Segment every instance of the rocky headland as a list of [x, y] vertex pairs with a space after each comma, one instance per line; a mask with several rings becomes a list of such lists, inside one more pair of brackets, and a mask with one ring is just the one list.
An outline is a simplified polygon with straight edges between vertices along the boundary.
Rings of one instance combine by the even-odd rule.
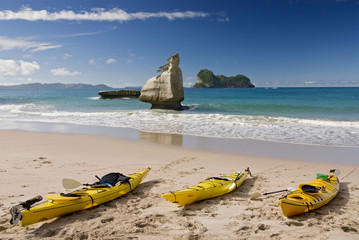
[[214, 75], [213, 72], [207, 69], [202, 69], [197, 75], [197, 83], [192, 87], [197, 88], [254, 88], [255, 86], [251, 83], [249, 78], [243, 75], [239, 74], [235, 76], [231, 76], [229, 77], [222, 75]]

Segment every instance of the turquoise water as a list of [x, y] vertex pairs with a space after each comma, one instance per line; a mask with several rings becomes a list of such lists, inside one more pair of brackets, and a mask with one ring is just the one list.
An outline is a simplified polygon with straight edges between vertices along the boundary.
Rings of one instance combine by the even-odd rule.
[[253, 89], [185, 89], [185, 100], [181, 103], [191, 108], [185, 111], [150, 110], [150, 104], [141, 102], [135, 99], [127, 99], [103, 100], [99, 99], [97, 92], [102, 90], [0, 90], [0, 121], [19, 121], [61, 123], [113, 127], [121, 127], [132, 128], [148, 132], [170, 133], [211, 137], [246, 139], [254, 139], [281, 142], [330, 146], [359, 146], [359, 88], [280, 88], [274, 89], [257, 88]]
[[312, 118], [339, 120], [359, 120], [359, 88], [281, 88], [273, 89], [258, 88], [254, 89], [188, 89], [184, 103], [190, 104], [197, 103], [199, 108], [194, 109], [199, 112], [247, 115], [282, 117]]

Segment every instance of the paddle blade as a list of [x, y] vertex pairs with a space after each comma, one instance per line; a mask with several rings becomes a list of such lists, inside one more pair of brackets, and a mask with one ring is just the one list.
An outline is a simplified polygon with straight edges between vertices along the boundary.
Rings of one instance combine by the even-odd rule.
[[73, 189], [78, 187], [82, 185], [83, 184], [73, 179], [69, 179], [65, 178], [62, 180], [62, 184], [65, 189]]
[[341, 173], [340, 169], [335, 169], [334, 174], [337, 178]]
[[256, 193], [255, 193], [250, 196], [250, 200], [254, 200], [262, 196], [262, 194], [258, 192]]

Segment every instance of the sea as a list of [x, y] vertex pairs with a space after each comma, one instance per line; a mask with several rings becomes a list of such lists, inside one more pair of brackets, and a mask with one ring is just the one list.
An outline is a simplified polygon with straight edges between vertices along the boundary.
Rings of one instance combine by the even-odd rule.
[[112, 128], [128, 128], [150, 133], [176, 134], [194, 136], [233, 139], [244, 139], [261, 140], [275, 142], [325, 146], [348, 147], [359, 147], [359, 87], [346, 88], [334, 87], [319, 87], [315, 88], [264, 88], [242, 89], [204, 89], [184, 88], [185, 98], [182, 104], [190, 108], [183, 111], [161, 110], [150, 110], [151, 104], [142, 102], [137, 99], [100, 99], [98, 93], [101, 89], [68, 89], [60, 90], [56, 89], [38, 90], [8, 90], [0, 89], [0, 129], [17, 128], [15, 123], [71, 124], [81, 126], [92, 126]]

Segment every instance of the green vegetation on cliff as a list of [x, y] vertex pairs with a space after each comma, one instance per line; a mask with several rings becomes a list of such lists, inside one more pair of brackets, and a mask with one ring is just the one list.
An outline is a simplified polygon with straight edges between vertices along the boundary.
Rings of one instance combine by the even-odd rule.
[[199, 72], [197, 76], [197, 83], [192, 87], [197, 88], [254, 88], [255, 86], [251, 83], [249, 78], [243, 75], [239, 74], [235, 76], [227, 77], [223, 75], [214, 75], [212, 71], [205, 69]]

